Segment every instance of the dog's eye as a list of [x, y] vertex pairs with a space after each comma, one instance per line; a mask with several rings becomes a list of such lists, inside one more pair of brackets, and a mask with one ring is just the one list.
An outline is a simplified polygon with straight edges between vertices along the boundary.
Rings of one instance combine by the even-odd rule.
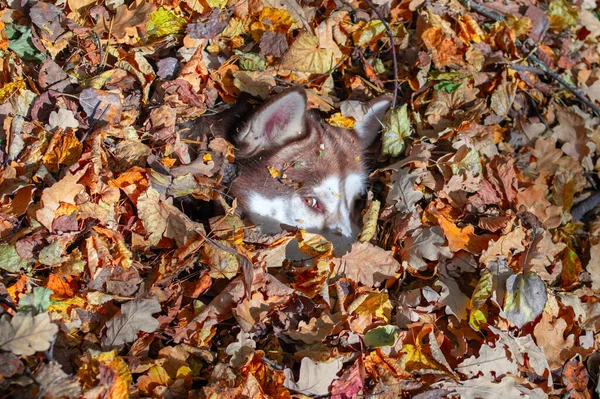
[[317, 199], [313, 197], [303, 197], [303, 201], [307, 204], [306, 205], [318, 211], [323, 211], [323, 208]]

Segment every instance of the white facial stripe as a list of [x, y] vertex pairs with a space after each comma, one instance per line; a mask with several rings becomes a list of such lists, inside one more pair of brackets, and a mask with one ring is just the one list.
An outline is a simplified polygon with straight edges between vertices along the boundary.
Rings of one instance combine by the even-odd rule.
[[338, 176], [329, 176], [313, 189], [313, 194], [316, 199], [323, 207], [326, 212], [320, 213], [309, 207], [298, 194], [291, 197], [278, 197], [268, 198], [256, 192], [250, 194], [248, 212], [252, 221], [257, 224], [262, 224], [262, 232], [277, 232], [281, 223], [309, 229], [323, 230], [327, 228], [336, 231], [347, 237], [353, 236], [353, 227], [350, 213], [355, 200], [364, 190], [365, 177], [357, 172], [347, 176], [342, 182]]
[[348, 208], [351, 208], [353, 202], [365, 189], [365, 176], [357, 173], [353, 173], [348, 175], [345, 181], [345, 189], [346, 201]]

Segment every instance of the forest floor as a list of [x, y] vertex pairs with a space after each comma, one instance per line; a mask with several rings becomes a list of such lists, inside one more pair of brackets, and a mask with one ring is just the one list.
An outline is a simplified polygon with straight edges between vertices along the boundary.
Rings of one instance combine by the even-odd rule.
[[[174, 0], [170, 1], [76, 0], [37, 2], [0, 1], [0, 29], [0, 375], [0, 397], [91, 398], [153, 397], [158, 398], [399, 398], [590, 398], [600, 393], [598, 339], [600, 328], [600, 219], [588, 202], [600, 187], [600, 5], [594, 0], [509, 1], [341, 0]], [[336, 256], [330, 243], [301, 229], [268, 237], [239, 218], [223, 181], [226, 166], [235, 160], [235, 148], [224, 140], [200, 141], [204, 164], [197, 173], [174, 177], [168, 170], [189, 161], [189, 143], [179, 137], [177, 124], [235, 103], [242, 92], [260, 100], [287, 87], [305, 87], [310, 107], [321, 111], [332, 125], [351, 128], [355, 121], [345, 105], [389, 93], [395, 104], [386, 117], [363, 216], [363, 232], [347, 254]], [[218, 201], [228, 212], [192, 220], [177, 205], [177, 199], [192, 193], [199, 204]], [[285, 261], [285, 248], [294, 237], [314, 261], [307, 267]]]

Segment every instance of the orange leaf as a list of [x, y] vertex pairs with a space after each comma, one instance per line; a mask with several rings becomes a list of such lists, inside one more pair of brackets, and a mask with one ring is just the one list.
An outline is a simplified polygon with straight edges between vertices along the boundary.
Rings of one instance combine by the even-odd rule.
[[73, 280], [72, 276], [66, 276], [62, 277], [55, 274], [50, 274], [46, 287], [54, 292], [53, 296], [55, 295], [61, 297], [70, 297], [74, 296], [77, 292], [78, 286]]

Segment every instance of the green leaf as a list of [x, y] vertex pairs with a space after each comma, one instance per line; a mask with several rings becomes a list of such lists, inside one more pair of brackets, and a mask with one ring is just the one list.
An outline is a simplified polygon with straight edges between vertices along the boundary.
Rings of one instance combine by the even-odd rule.
[[462, 83], [455, 83], [451, 81], [440, 81], [440, 82], [434, 85], [434, 89], [438, 91], [442, 91], [447, 93], [451, 93], [455, 91]]
[[266, 61], [256, 54], [252, 53], [245, 53], [236, 49], [234, 53], [240, 57], [239, 64], [241, 69], [247, 71], [264, 71], [266, 68]]
[[30, 28], [22, 25], [8, 24], [5, 28], [5, 33], [9, 41], [8, 48], [16, 53], [21, 59], [29, 61], [34, 61], [42, 64], [46, 59], [46, 55], [42, 53], [33, 45], [32, 36], [32, 32]]
[[508, 320], [519, 328], [536, 319], [542, 312], [545, 306], [547, 299], [546, 287], [542, 279], [533, 272], [525, 274], [513, 275], [508, 278], [506, 283], [507, 291], [507, 297], [505, 302], [504, 311]]
[[35, 315], [36, 314], [45, 313], [50, 305], [50, 297], [53, 293], [53, 290], [43, 287], [34, 287], [33, 292], [25, 295], [20, 299], [19, 304], [18, 311], [27, 311], [31, 312]]
[[40, 263], [49, 266], [54, 266], [58, 265], [64, 261], [62, 256], [63, 252], [63, 249], [58, 241], [54, 241], [40, 251], [38, 259]]
[[149, 15], [150, 18], [146, 26], [148, 37], [153, 40], [161, 38], [170, 35], [181, 33], [184, 31], [187, 25], [187, 21], [183, 18], [177, 15], [172, 11], [162, 7]]
[[16, 251], [15, 247], [6, 243], [0, 245], [0, 269], [3, 269], [9, 272], [18, 272], [22, 268], [26, 268], [29, 262], [21, 258]]
[[429, 80], [446, 81], [463, 80], [472, 75], [460, 73], [454, 72], [445, 72], [437, 70], [429, 71]]
[[408, 117], [407, 104], [405, 104], [401, 107], [389, 110], [384, 118], [383, 141], [383, 153], [395, 157], [399, 155], [404, 150], [405, 146], [404, 138], [410, 136], [412, 130], [410, 121]]
[[400, 330], [397, 326], [389, 325], [381, 326], [372, 329], [367, 332], [364, 337], [364, 341], [365, 345], [372, 347], [377, 347], [388, 346], [393, 345]]

